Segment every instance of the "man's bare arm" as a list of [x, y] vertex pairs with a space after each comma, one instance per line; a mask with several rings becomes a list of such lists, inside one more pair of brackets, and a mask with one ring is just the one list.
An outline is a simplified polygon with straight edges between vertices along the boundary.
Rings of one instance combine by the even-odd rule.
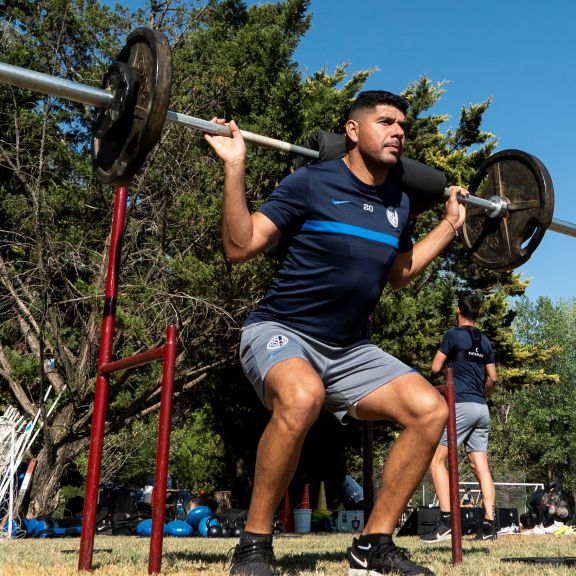
[[469, 195], [468, 191], [458, 186], [451, 186], [450, 195], [445, 206], [445, 216], [432, 231], [421, 240], [415, 244], [412, 251], [398, 254], [388, 274], [389, 283], [394, 288], [402, 288], [408, 285], [410, 281], [419, 275], [431, 262], [437, 256], [445, 249], [454, 238], [465, 221], [466, 209], [464, 205], [457, 201], [457, 195]]
[[484, 393], [486, 400], [490, 397], [497, 382], [497, 377], [496, 368], [494, 363], [486, 365], [486, 380], [484, 388]]
[[239, 129], [234, 121], [227, 123], [222, 119], [213, 118], [212, 122], [229, 126], [231, 137], [205, 133], [204, 137], [224, 163], [224, 176], [222, 222], [222, 234], [224, 249], [227, 257], [233, 261], [245, 261], [257, 255], [279, 239], [281, 233], [271, 220], [261, 213], [250, 213], [246, 202], [245, 185], [245, 172], [246, 150], [245, 143]]

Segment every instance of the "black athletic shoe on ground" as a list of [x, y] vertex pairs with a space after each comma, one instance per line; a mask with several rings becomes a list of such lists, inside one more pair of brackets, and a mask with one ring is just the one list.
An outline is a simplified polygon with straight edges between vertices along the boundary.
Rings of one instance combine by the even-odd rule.
[[354, 538], [352, 545], [348, 550], [348, 555], [350, 566], [348, 576], [375, 576], [379, 574], [397, 574], [405, 576], [436, 576], [427, 568], [416, 564], [410, 560], [405, 550], [395, 546], [390, 536], [382, 535], [377, 538], [372, 537], [370, 543]]
[[435, 526], [432, 532], [426, 533], [421, 536], [420, 540], [425, 542], [430, 543], [447, 540], [451, 540], [451, 526], [446, 525], [442, 522], [438, 522]]
[[240, 538], [239, 542], [235, 548], [232, 556], [230, 568], [230, 576], [273, 576], [272, 564], [274, 563], [274, 555], [272, 545], [272, 536], [247, 533], [243, 533]]
[[497, 530], [495, 522], [489, 522], [484, 520], [479, 528], [474, 540], [497, 540]]

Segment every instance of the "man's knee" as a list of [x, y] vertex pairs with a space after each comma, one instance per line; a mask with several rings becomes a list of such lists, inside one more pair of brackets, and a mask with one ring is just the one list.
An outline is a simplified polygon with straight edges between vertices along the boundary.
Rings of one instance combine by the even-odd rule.
[[429, 426], [436, 431], [443, 431], [447, 423], [449, 412], [448, 405], [442, 396], [434, 390], [432, 388], [429, 393], [420, 396], [415, 400], [416, 406], [418, 424]]
[[324, 386], [318, 377], [314, 374], [304, 372], [298, 375], [293, 374], [281, 381], [276, 380], [269, 389], [269, 403], [274, 418], [284, 422], [289, 429], [298, 430], [307, 430], [317, 419], [324, 403], [325, 392]]
[[432, 458], [430, 466], [430, 470], [431, 472], [442, 468], [446, 469], [446, 464], [448, 455], [447, 451], [447, 447], [440, 444], [437, 448]]
[[287, 408], [291, 411], [309, 416], [315, 421], [319, 415], [324, 403], [325, 395], [324, 391], [317, 388], [300, 387], [300, 388], [295, 389], [289, 400]]
[[487, 455], [485, 452], [469, 452], [468, 457], [469, 463], [472, 471], [477, 477], [490, 472], [488, 464]]
[[289, 392], [278, 395], [272, 400], [272, 407], [273, 417], [280, 421], [284, 422], [288, 432], [298, 433], [303, 431], [307, 431], [318, 418], [322, 409], [325, 395], [323, 387], [311, 386], [301, 385], [303, 386], [291, 386]]

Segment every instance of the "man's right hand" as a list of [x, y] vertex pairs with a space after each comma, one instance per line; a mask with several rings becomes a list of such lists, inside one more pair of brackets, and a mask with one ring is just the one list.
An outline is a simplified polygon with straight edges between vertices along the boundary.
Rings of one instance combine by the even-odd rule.
[[204, 133], [204, 138], [210, 145], [225, 164], [234, 165], [244, 164], [246, 156], [246, 148], [244, 140], [238, 127], [233, 120], [228, 123], [223, 119], [213, 118], [211, 122], [227, 126], [230, 129], [231, 137], [218, 135], [214, 134]]

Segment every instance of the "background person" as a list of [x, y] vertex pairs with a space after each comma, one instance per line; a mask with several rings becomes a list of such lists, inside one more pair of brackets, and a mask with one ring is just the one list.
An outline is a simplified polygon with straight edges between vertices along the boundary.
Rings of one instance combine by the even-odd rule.
[[[496, 539], [496, 525], [494, 520], [495, 506], [495, 489], [488, 462], [487, 452], [490, 415], [486, 400], [491, 394], [496, 383], [496, 370], [491, 342], [475, 326], [481, 307], [481, 298], [472, 291], [465, 291], [459, 295], [456, 313], [456, 328], [452, 328], [447, 331], [433, 360], [431, 369], [434, 374], [440, 373], [446, 363], [453, 371], [455, 394], [457, 445], [465, 444], [470, 466], [479, 482], [484, 508], [484, 519], [477, 535], [477, 539]], [[431, 463], [430, 471], [440, 505], [440, 520], [431, 533], [425, 534], [420, 538], [428, 543], [451, 538], [451, 527], [449, 477], [446, 465], [448, 457], [447, 431], [445, 430]]]
[[474, 507], [474, 498], [471, 489], [467, 488], [461, 498], [460, 505], [462, 507]]
[[242, 329], [240, 355], [243, 368], [264, 405], [271, 411], [271, 418], [259, 442], [253, 491], [245, 529], [231, 559], [231, 575], [272, 575], [272, 523], [275, 512], [293, 477], [307, 432], [324, 407], [340, 420], [348, 418], [395, 421], [403, 427], [384, 468], [380, 493], [363, 532], [348, 550], [351, 576], [390, 573], [432, 575], [431, 571], [412, 562], [393, 542], [391, 536], [410, 497], [424, 476], [447, 419], [447, 405], [439, 393], [416, 371], [367, 341], [367, 321], [387, 282], [396, 289], [406, 286], [450, 243], [465, 220], [465, 209], [456, 196], [469, 193], [460, 187], [451, 187], [443, 218], [427, 236], [414, 245], [409, 234], [409, 198], [386, 178], [390, 169], [396, 164], [404, 149], [407, 104], [402, 97], [383, 91], [362, 91], [352, 105], [346, 125], [347, 152], [344, 158], [303, 167], [286, 177], [259, 210], [250, 214], [245, 197], [245, 143], [235, 122], [228, 124], [233, 138], [205, 134], [205, 138], [224, 162], [223, 243], [228, 259], [245, 262], [280, 240], [283, 250], [277, 273], [257, 309], [249, 315]]

